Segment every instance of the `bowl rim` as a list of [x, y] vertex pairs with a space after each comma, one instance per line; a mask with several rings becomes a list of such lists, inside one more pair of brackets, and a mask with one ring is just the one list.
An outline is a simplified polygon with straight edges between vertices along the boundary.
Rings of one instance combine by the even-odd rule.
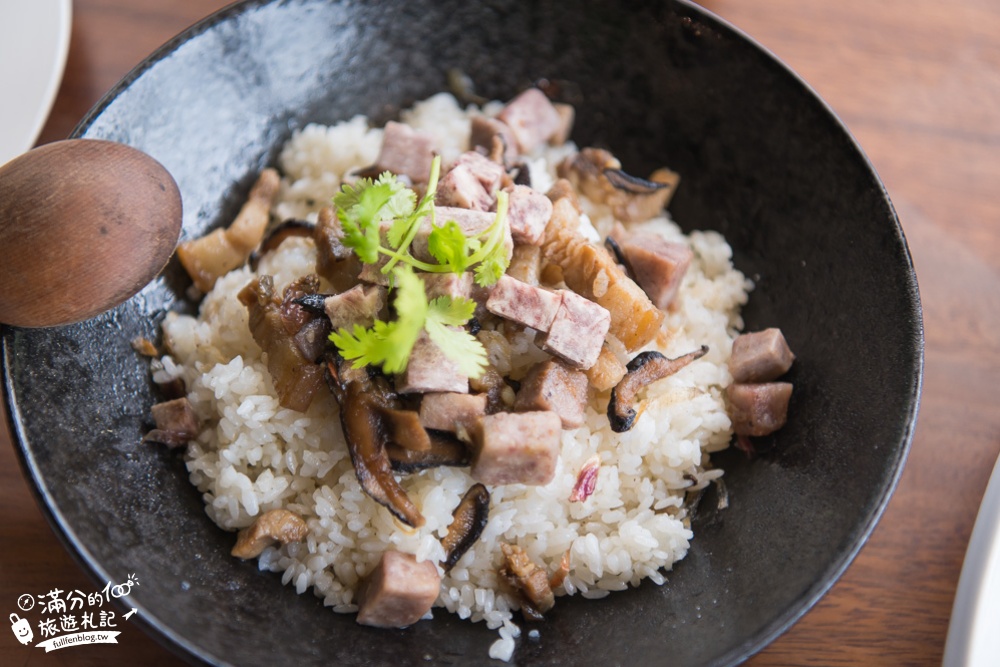
[[[904, 429], [891, 460], [891, 475], [887, 477], [865, 520], [852, 531], [850, 544], [839, 552], [821, 577], [762, 629], [708, 664], [721, 666], [739, 664], [764, 649], [799, 620], [837, 583], [865, 545], [885, 511], [898, 485], [912, 444], [922, 396], [925, 360], [925, 335], [918, 281], [905, 235], [886, 188], [876, 169], [842, 119], [816, 91], [781, 59], [741, 29], [691, 0], [668, 0], [679, 9], [696, 16], [714, 29], [731, 34], [762, 54], [766, 63], [778, 68], [818, 104], [843, 135], [872, 176], [879, 189], [878, 195], [886, 205], [899, 240], [905, 269], [909, 314], [914, 326], [912, 341], [914, 356]], [[7, 410], [7, 419], [18, 461], [38, 506], [61, 544], [86, 574], [97, 584], [110, 580], [110, 574], [78, 538], [56, 507], [26, 440], [11, 374], [13, 351], [10, 343], [20, 329], [0, 324], [0, 367]], [[279, 0], [239, 0], [208, 15], [168, 40], [129, 71], [86, 113], [70, 134], [70, 138], [82, 137], [96, 120], [118, 96], [147, 71], [191, 39], [233, 16]], [[129, 602], [141, 612], [133, 620], [149, 636], [176, 655], [193, 664], [227, 664], [181, 636], [140, 603]]]

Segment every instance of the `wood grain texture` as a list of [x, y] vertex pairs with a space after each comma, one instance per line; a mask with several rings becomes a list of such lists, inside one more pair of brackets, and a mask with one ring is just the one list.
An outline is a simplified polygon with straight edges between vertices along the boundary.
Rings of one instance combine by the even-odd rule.
[[[913, 447], [897, 491], [876, 531], [848, 571], [816, 607], [748, 664], [754, 667], [864, 665], [939, 666], [960, 569], [979, 505], [1000, 446], [1000, 414], [993, 391], [1000, 383], [1000, 198], [995, 195], [1000, 178], [1000, 5], [993, 0], [884, 0], [876, 4], [863, 0], [703, 0], [704, 5], [752, 36], [789, 65], [825, 99], [859, 141], [883, 179], [900, 216], [917, 269], [925, 313], [926, 369], [923, 399]], [[125, 72], [178, 31], [226, 3], [209, 0], [77, 0], [67, 74], [41, 141], [64, 138], [86, 112]], [[0, 427], [0, 610], [13, 609], [18, 594], [59, 588], [89, 590], [94, 587], [62, 549], [41, 516]], [[0, 632], [0, 652], [6, 665], [174, 665], [177, 659], [132, 627], [126, 627], [119, 646], [78, 648], [50, 654], [24, 650], [7, 632]]]

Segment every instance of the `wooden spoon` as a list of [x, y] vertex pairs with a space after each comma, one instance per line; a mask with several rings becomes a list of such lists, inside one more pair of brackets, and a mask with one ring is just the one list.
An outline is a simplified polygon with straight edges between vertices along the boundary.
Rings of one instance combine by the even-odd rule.
[[0, 167], [0, 322], [21, 327], [55, 326], [81, 321], [117, 306], [139, 291], [163, 269], [175, 248], [181, 228], [181, 199], [177, 184], [165, 168], [147, 154], [126, 145], [108, 141], [75, 139], [52, 143], [36, 148]]

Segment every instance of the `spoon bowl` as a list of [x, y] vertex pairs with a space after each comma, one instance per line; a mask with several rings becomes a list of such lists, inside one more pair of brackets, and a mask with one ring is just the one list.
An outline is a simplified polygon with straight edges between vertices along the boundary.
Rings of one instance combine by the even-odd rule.
[[180, 192], [173, 178], [161, 164], [143, 152], [122, 143], [102, 140], [74, 139], [47, 144], [30, 151], [0, 167], [0, 322], [21, 327], [40, 327], [62, 325], [85, 320], [122, 303], [136, 293], [164, 268], [176, 245], [182, 224]]

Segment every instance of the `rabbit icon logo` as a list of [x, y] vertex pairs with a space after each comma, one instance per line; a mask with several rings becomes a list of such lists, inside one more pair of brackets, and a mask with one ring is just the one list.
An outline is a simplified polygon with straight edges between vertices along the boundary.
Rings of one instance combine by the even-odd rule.
[[27, 619], [23, 619], [13, 612], [10, 616], [13, 631], [15, 636], [22, 645], [29, 645], [33, 638], [33, 633], [30, 625]]

